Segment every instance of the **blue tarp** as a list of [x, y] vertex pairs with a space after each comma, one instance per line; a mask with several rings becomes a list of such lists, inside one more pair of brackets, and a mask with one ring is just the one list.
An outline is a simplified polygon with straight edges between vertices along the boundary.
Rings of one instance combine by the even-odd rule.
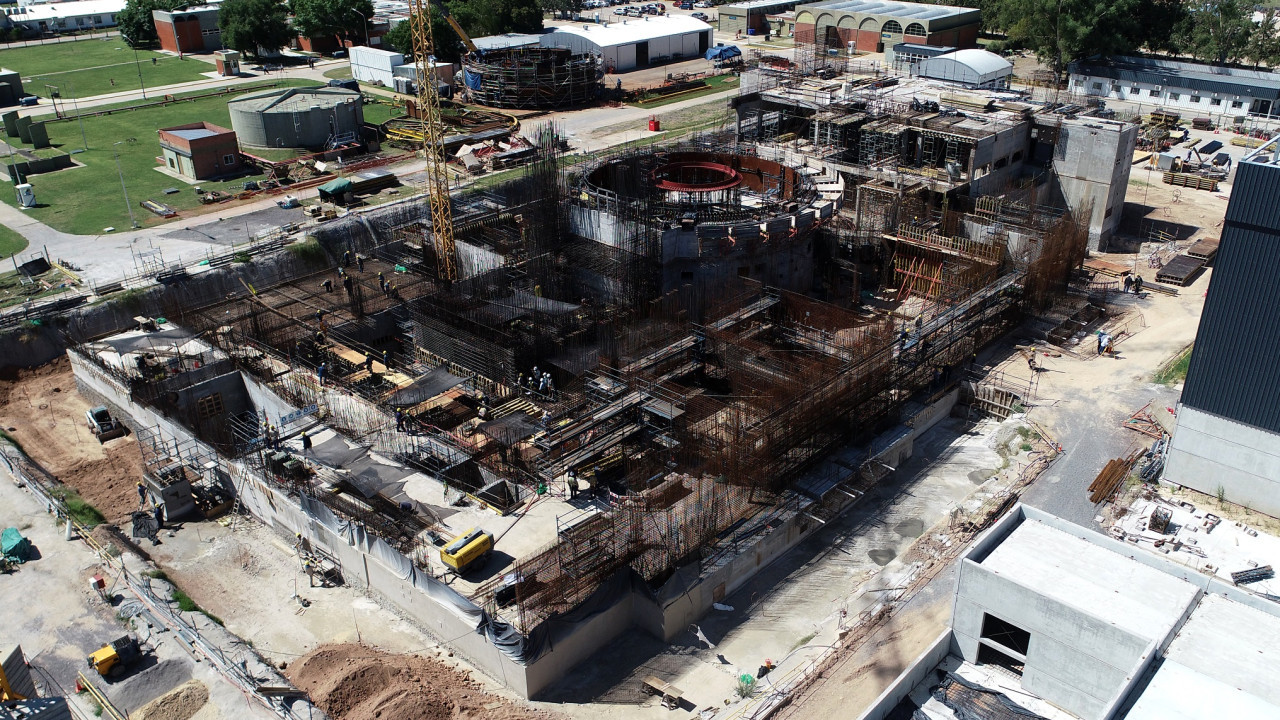
[[481, 90], [482, 74], [473, 72], [464, 69], [463, 73], [464, 83], [466, 87], [472, 90]]
[[719, 44], [716, 46], [708, 49], [705, 54], [705, 60], [726, 60], [743, 55], [737, 46]]

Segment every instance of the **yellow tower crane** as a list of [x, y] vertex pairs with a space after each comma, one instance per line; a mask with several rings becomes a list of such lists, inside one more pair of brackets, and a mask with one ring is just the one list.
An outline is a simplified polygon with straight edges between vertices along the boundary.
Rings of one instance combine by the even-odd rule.
[[430, 0], [412, 0], [410, 18], [417, 85], [418, 108], [424, 142], [424, 154], [427, 162], [426, 187], [431, 213], [433, 243], [437, 259], [437, 271], [439, 278], [447, 282], [456, 281], [457, 267], [456, 252], [448, 176], [443, 144], [443, 133], [437, 76], [430, 63], [436, 47], [430, 19]]

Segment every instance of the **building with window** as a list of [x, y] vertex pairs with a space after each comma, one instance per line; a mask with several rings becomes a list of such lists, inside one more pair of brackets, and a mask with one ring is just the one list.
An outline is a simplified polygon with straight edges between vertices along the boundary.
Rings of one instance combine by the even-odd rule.
[[161, 48], [178, 54], [219, 50], [223, 48], [218, 21], [218, 6], [201, 6], [183, 10], [168, 11], [160, 10], [151, 11]]
[[732, 33], [744, 35], [779, 35], [770, 16], [793, 10], [797, 4], [797, 0], [749, 0], [745, 2], [719, 6], [717, 12], [718, 30], [722, 33]]
[[1069, 89], [1079, 94], [1161, 106], [1174, 110], [1189, 111], [1197, 117], [1209, 117], [1222, 124], [1222, 118], [1248, 115], [1268, 117], [1280, 114], [1280, 73], [1265, 71], [1213, 66], [1155, 58], [1119, 56], [1108, 58], [1093, 58], [1069, 64]]
[[30, 36], [77, 31], [88, 31], [101, 28], [114, 27], [117, 23], [116, 16], [125, 6], [124, 0], [81, 0], [76, 2], [54, 3], [42, 3], [5, 7], [0, 10], [0, 27], [5, 29], [18, 27]]
[[905, 2], [885, 2], [877, 0], [829, 0], [825, 2], [799, 5], [796, 9], [795, 36], [797, 44], [815, 44], [821, 53], [832, 50], [848, 52], [882, 52], [898, 43], [908, 43], [964, 49], [975, 48], [981, 22], [980, 9]]
[[1019, 504], [975, 541], [958, 565], [951, 625], [916, 659], [858, 720], [880, 720], [891, 717], [1055, 718], [1148, 720], [1280, 717], [1280, 686], [1273, 681], [1280, 668], [1280, 604], [1162, 555], [1076, 525], [1033, 508]]
[[1163, 479], [1207, 493], [1225, 495], [1230, 501], [1280, 517], [1280, 365], [1275, 361], [1280, 348], [1280, 288], [1270, 276], [1280, 262], [1280, 215], [1275, 211], [1280, 190], [1280, 140], [1273, 140], [1246, 156], [1238, 165], [1187, 376], [1178, 410]]
[[165, 166], [174, 172], [191, 179], [202, 180], [234, 174], [242, 169], [236, 132], [204, 121], [157, 130]]

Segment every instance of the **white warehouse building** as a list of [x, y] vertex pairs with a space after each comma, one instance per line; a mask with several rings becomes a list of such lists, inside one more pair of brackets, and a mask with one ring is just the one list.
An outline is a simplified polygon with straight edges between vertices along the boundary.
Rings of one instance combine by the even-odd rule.
[[647, 16], [626, 21], [564, 25], [543, 36], [541, 46], [567, 48], [576, 53], [595, 53], [601, 55], [606, 72], [622, 72], [675, 61], [701, 57], [712, 44], [712, 27], [706, 23], [686, 15], [669, 16]]
[[981, 49], [965, 49], [923, 59], [916, 63], [912, 71], [917, 76], [961, 84], [971, 88], [1007, 89], [1013, 72], [1012, 64], [998, 55]]
[[1265, 117], [1280, 114], [1280, 72], [1213, 66], [1154, 58], [1117, 56], [1108, 58], [1091, 58], [1071, 63], [1069, 67], [1069, 89], [1073, 92], [1090, 96], [1161, 106], [1172, 110], [1189, 111], [1193, 116], [1210, 118], [1221, 125], [1227, 118], [1247, 115]]

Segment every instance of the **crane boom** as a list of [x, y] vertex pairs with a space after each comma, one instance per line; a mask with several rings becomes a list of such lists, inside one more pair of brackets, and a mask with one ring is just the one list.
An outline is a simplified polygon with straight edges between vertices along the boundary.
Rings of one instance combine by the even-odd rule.
[[427, 162], [426, 187], [431, 212], [433, 242], [437, 259], [437, 271], [439, 278], [449, 283], [456, 279], [457, 266], [449, 182], [443, 144], [443, 132], [437, 76], [430, 64], [434, 52], [435, 42], [430, 20], [430, 0], [412, 0], [412, 11], [409, 18], [414, 51], [418, 101], [425, 157]]

